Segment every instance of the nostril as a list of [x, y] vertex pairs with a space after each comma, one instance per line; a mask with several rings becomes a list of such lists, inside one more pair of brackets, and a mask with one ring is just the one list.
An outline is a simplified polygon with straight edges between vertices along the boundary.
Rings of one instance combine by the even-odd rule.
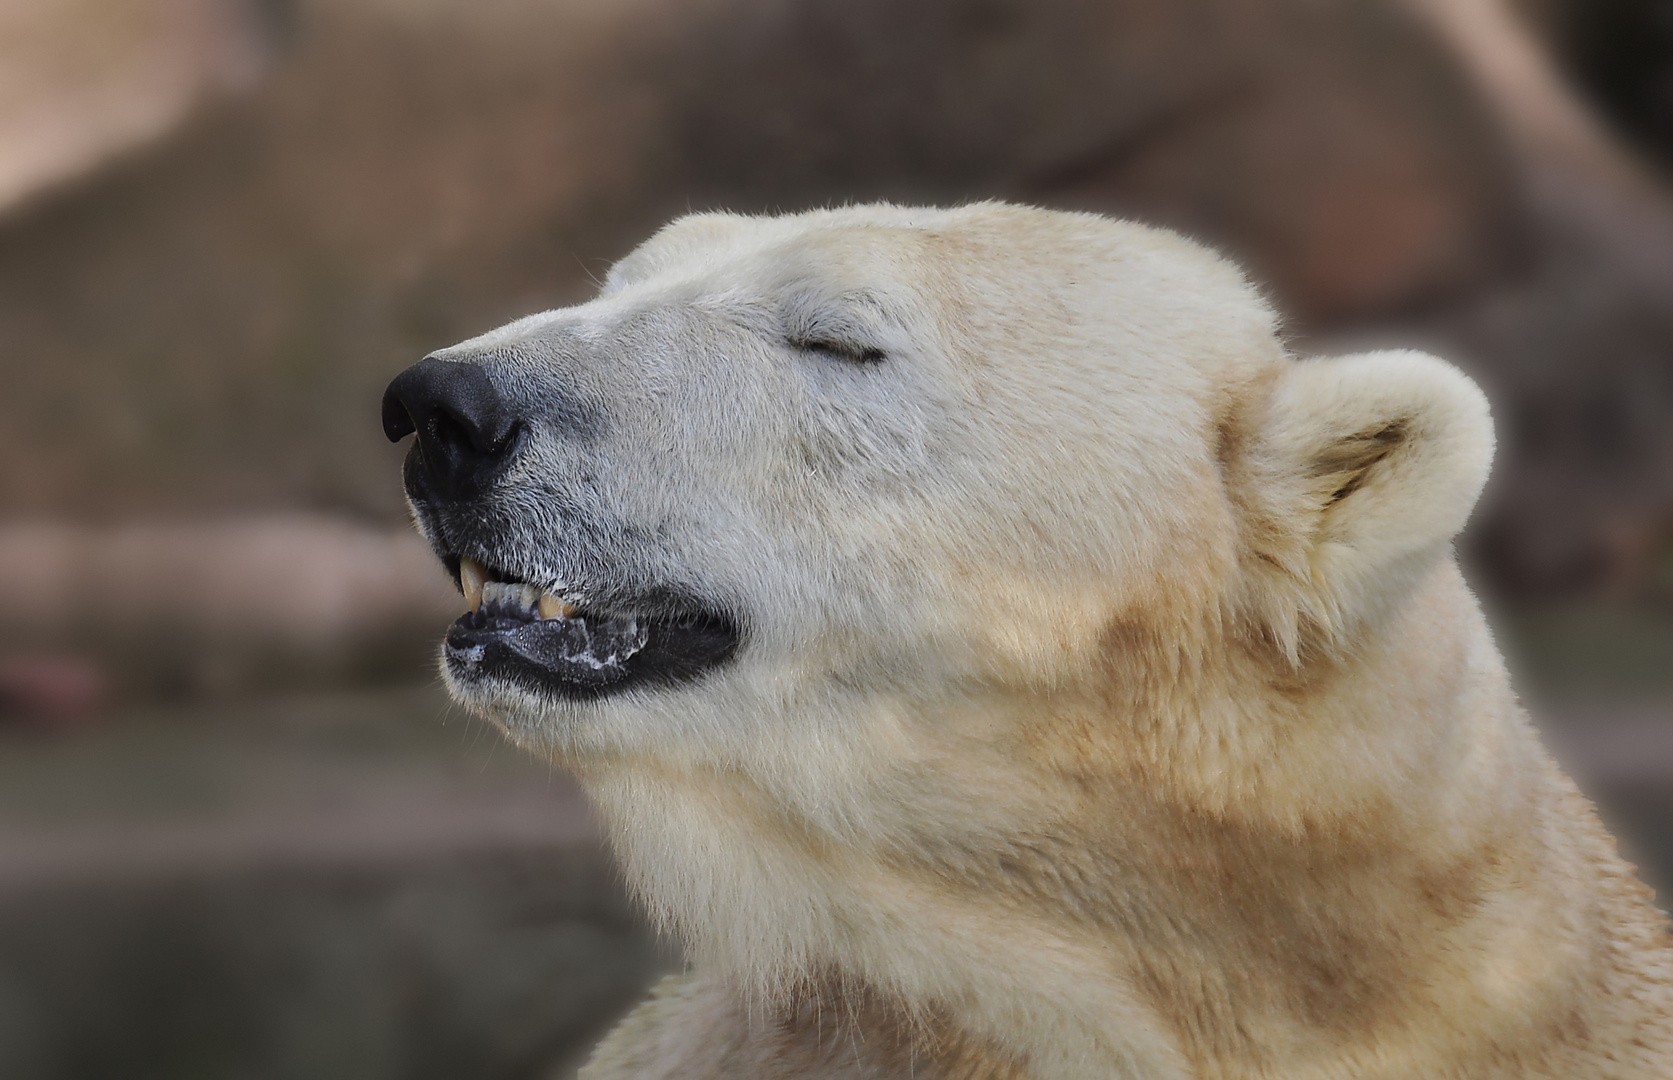
[[398, 442], [406, 436], [416, 431], [416, 424], [402, 403], [391, 390], [384, 395], [381, 406], [383, 431], [390, 442]]
[[439, 445], [447, 447], [449, 451], [462, 457], [467, 456], [489, 457], [498, 453], [508, 441], [512, 432], [505, 432], [485, 430], [469, 419], [443, 408], [432, 413], [428, 420], [428, 434]]

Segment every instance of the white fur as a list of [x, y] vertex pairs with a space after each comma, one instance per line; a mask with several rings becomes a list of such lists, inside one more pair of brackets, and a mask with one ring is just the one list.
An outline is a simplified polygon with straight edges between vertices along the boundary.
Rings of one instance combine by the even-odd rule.
[[[1215, 873], [1233, 886], [1314, 845], [1343, 852], [1336, 878], [1274, 885], [1270, 905], [1300, 904], [1337, 928], [1342, 895], [1363, 896], [1364, 949], [1392, 968], [1433, 955], [1507, 970], [1520, 927], [1565, 908], [1505, 888], [1455, 940], [1422, 937], [1432, 917], [1410, 906], [1411, 867], [1464, 864], [1512, 818], [1542, 837], [1525, 850], [1575, 851], [1563, 813], [1505, 818], [1505, 807], [1567, 799], [1516, 709], [1489, 639], [1451, 564], [1450, 547], [1485, 481], [1494, 442], [1484, 398], [1467, 378], [1438, 359], [1404, 351], [1298, 362], [1283, 353], [1270, 310], [1229, 263], [1171, 234], [1096, 217], [984, 204], [948, 211], [870, 205], [770, 219], [705, 214], [677, 221], [619, 264], [594, 302], [520, 321], [450, 352], [487, 363], [536, 402], [565, 396], [605, 417], [589, 439], [543, 429], [503, 488], [507, 547], [534, 583], [601, 589], [611, 573], [677, 582], [740, 614], [748, 632], [737, 660], [695, 684], [573, 704], [498, 684], [453, 687], [520, 742], [575, 768], [599, 804], [633, 891], [757, 1019], [835, 973], [1020, 1061], [1037, 1080], [1257, 1074], [1196, 1067], [1190, 1025], [1239, 1031], [1251, 1060], [1303, 1045], [1282, 1077], [1430, 1075], [1473, 1050], [1469, 1032], [1507, 1023], [1480, 995], [1480, 972], [1411, 982], [1414, 1021], [1314, 1036], [1305, 1016], [1234, 988], [1305, 976], [1251, 956], [1231, 924], [1261, 911], [1220, 911]], [[1530, 995], [1571, 976], [1556, 955], [1526, 973]], [[1217, 830], [1247, 830], [1249, 849], [1216, 847]], [[1390, 852], [1380, 864], [1359, 854], [1373, 831]], [[1526, 880], [1574, 874], [1539, 863]], [[1202, 998], [1180, 1015], [1168, 994]]]

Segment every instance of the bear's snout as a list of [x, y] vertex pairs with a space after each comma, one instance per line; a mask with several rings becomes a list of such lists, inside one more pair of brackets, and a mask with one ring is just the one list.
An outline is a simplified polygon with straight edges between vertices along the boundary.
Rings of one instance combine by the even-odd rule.
[[415, 432], [417, 437], [408, 477], [409, 483], [446, 499], [464, 499], [477, 494], [501, 474], [515, 454], [523, 422], [483, 365], [430, 357], [406, 369], [391, 382], [382, 400], [382, 423], [386, 436], [394, 443]]

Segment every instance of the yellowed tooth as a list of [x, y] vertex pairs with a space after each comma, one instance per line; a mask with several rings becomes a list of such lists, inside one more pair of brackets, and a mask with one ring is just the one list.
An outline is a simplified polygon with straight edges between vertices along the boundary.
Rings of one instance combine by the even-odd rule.
[[542, 619], [552, 619], [560, 617], [571, 617], [576, 611], [575, 606], [550, 593], [542, 593], [538, 605], [539, 614]]
[[469, 557], [460, 557], [460, 582], [464, 596], [471, 612], [477, 612], [481, 604], [486, 574], [482, 566]]

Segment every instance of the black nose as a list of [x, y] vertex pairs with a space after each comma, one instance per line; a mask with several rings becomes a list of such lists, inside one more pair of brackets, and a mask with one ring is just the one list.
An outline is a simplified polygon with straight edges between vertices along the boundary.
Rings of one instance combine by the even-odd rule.
[[421, 479], [441, 495], [455, 498], [469, 495], [493, 479], [509, 459], [518, 433], [517, 418], [483, 366], [474, 363], [427, 358], [398, 375], [387, 388], [382, 403], [382, 423], [385, 434], [393, 443], [416, 431], [418, 437], [414, 464], [423, 472]]

